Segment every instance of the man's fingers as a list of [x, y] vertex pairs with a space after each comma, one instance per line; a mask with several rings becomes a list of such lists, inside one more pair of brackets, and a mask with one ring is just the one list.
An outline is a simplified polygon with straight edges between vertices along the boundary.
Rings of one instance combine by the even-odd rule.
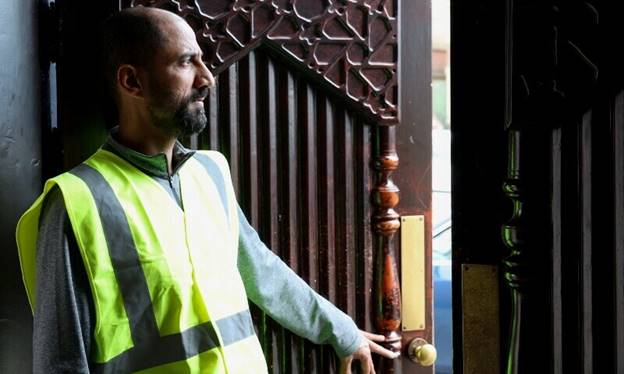
[[397, 358], [400, 354], [399, 352], [394, 352], [385, 348], [378, 344], [370, 340], [369, 345], [371, 351], [389, 359], [393, 359]]
[[375, 374], [374, 366], [370, 357], [369, 355], [369, 357], [360, 359], [360, 366], [362, 370], [362, 374]]
[[339, 372], [341, 374], [352, 374], [351, 369], [351, 365], [353, 358], [350, 356], [341, 360]]
[[360, 331], [364, 337], [370, 340], [374, 341], [381, 342], [385, 341], [385, 336], [383, 335], [376, 334], [361, 330]]

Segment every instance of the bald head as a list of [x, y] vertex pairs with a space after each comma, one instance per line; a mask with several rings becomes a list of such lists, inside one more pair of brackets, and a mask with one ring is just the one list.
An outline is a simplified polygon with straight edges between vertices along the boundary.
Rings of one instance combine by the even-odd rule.
[[105, 79], [114, 96], [116, 89], [117, 69], [124, 64], [128, 64], [140, 68], [149, 68], [157, 50], [166, 43], [171, 32], [175, 32], [177, 27], [189, 27], [183, 19], [175, 14], [161, 9], [144, 7], [134, 7], [125, 9], [109, 17], [102, 26], [102, 47]]

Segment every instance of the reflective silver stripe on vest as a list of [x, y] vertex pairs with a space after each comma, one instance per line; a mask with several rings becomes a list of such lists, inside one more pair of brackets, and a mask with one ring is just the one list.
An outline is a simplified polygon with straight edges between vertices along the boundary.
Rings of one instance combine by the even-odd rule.
[[127, 220], [122, 207], [111, 187], [100, 173], [86, 164], [81, 164], [69, 172], [82, 179], [88, 187], [93, 197], [97, 207], [112, 264], [124, 303], [125, 309], [130, 325], [132, 337], [134, 344], [140, 345], [158, 338], [159, 335], [146, 280]]
[[[115, 373], [132, 372], [186, 359], [219, 346], [219, 340], [212, 324], [208, 322], [192, 327], [182, 332], [161, 337], [157, 326], [147, 283], [124, 211], [112, 188], [99, 172], [86, 164], [81, 164], [69, 172], [82, 180], [88, 187], [96, 204], [117, 282], [121, 293], [131, 332], [134, 347], [124, 352], [105, 363], [96, 365], [91, 369], [98, 373]], [[223, 338], [224, 345], [229, 345], [255, 334], [249, 309], [216, 321]]]
[[219, 329], [223, 343], [226, 346], [241, 340], [246, 337], [253, 336], [255, 332], [252, 319], [249, 310], [246, 310], [219, 320], [216, 323]]
[[91, 370], [95, 373], [130, 373], [186, 359], [219, 346], [219, 342], [213, 327], [209, 321], [200, 325], [195, 326], [180, 333], [165, 336], [141, 345], [136, 345], [132, 348], [122, 353], [105, 363], [101, 364], [96, 364]]
[[220, 195], [221, 201], [228, 218], [228, 223], [230, 216], [231, 218], [229, 207], [226, 190], [224, 182], [224, 178], [219, 167], [214, 160], [207, 156], [198, 152], [194, 152], [196, 153], [192, 156], [200, 162], [207, 172], [215, 184]]

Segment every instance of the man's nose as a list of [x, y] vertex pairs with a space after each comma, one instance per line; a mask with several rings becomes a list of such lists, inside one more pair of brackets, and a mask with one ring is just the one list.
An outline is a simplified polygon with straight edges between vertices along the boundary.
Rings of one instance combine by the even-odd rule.
[[210, 71], [200, 58], [198, 69], [198, 73], [196, 82], [196, 86], [199, 88], [206, 87], [211, 88], [215, 86], [216, 82], [214, 77]]

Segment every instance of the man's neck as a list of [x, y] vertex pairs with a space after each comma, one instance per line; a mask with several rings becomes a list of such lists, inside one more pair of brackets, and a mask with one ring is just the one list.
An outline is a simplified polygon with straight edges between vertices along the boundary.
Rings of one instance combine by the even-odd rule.
[[129, 148], [146, 155], [165, 154], [167, 161], [168, 174], [172, 174], [172, 167], [173, 149], [177, 139], [170, 136], [167, 136], [156, 131], [151, 131], [147, 132], [143, 131], [139, 132], [133, 127], [120, 125], [117, 135], [117, 141], [121, 144]]

